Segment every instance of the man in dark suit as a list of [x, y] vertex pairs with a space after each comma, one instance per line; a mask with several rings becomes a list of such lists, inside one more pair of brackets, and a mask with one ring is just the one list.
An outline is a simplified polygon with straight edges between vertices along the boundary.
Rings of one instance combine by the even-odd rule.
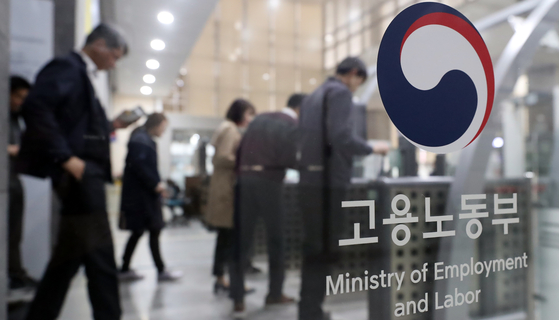
[[269, 293], [265, 301], [266, 305], [291, 303], [295, 300], [282, 294], [284, 277], [283, 216], [281, 201], [282, 193], [282, 187], [287, 168], [294, 168], [296, 164], [298, 133], [297, 121], [301, 104], [305, 96], [301, 94], [293, 94], [288, 101], [288, 107], [279, 112], [265, 113], [256, 117], [247, 129], [239, 146], [237, 162], [238, 172], [237, 201], [235, 213], [235, 230], [234, 257], [230, 270], [231, 284], [231, 297], [235, 302], [234, 311], [240, 315], [245, 311], [244, 300], [245, 291], [243, 270], [248, 266], [250, 253], [252, 248], [256, 223], [259, 217], [263, 218], [266, 228], [269, 264]]
[[330, 319], [329, 314], [323, 312], [322, 305], [326, 291], [326, 278], [332, 264], [336, 261], [340, 227], [343, 223], [341, 208], [341, 203], [344, 199], [346, 187], [350, 184], [354, 156], [364, 156], [374, 152], [383, 154], [388, 151], [387, 145], [377, 145], [374, 149], [363, 139], [354, 134], [353, 125], [351, 118], [353, 105], [353, 94], [367, 79], [367, 68], [359, 58], [347, 58], [338, 65], [335, 76], [329, 78], [304, 101], [300, 118], [301, 146], [299, 202], [304, 223], [304, 230], [301, 299], [299, 305], [299, 320], [321, 320]]
[[18, 296], [27, 293], [31, 293], [37, 285], [37, 281], [29, 276], [23, 266], [21, 256], [21, 243], [23, 234], [24, 220], [24, 192], [22, 184], [16, 170], [15, 166], [21, 143], [21, 136], [24, 126], [20, 113], [21, 107], [26, 98], [32, 85], [24, 78], [17, 76], [10, 77], [10, 126], [8, 152], [9, 156], [9, 193], [8, 226], [8, 264], [10, 295], [10, 300], [20, 300]]
[[53, 60], [38, 74], [36, 82], [22, 108], [22, 114], [28, 127], [23, 136], [18, 165], [21, 172], [42, 177], [51, 177], [61, 204], [61, 216], [58, 235], [51, 259], [40, 283], [34, 300], [27, 316], [28, 320], [51, 320], [57, 318], [62, 307], [70, 282], [80, 267], [84, 264], [88, 282], [88, 290], [95, 320], [118, 320], [121, 315], [118, 287], [117, 270], [114, 258], [113, 243], [106, 210], [105, 183], [111, 182], [110, 149], [110, 134], [114, 129], [123, 128], [126, 124], [118, 120], [109, 122], [95, 91], [94, 84], [97, 71], [115, 68], [115, 62], [127, 53], [127, 45], [121, 34], [112, 27], [101, 24], [90, 33], [82, 50]]

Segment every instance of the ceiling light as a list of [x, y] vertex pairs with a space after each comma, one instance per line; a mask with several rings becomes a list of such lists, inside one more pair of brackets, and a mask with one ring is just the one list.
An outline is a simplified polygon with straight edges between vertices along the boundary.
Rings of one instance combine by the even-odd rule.
[[504, 145], [504, 139], [501, 137], [495, 137], [492, 143], [493, 148], [502, 148]]
[[165, 44], [162, 40], [158, 39], [155, 39], [151, 41], [151, 48], [155, 50], [160, 51], [164, 49], [165, 49]]
[[163, 11], [159, 13], [157, 17], [160, 23], [161, 22], [163, 24], [169, 24], [173, 23], [174, 19], [174, 16], [170, 13], [166, 11]]
[[160, 67], [160, 63], [156, 60], [155, 59], [151, 59], [146, 62], [146, 66], [150, 69], [155, 70], [159, 68]]
[[179, 71], [182, 76], [186, 76], [188, 72], [187, 68], [181, 68], [180, 71]]
[[268, 73], [264, 73], [266, 74], [263, 74], [262, 78], [264, 79], [262, 80], [268, 81], [270, 79], [270, 75]]
[[317, 82], [318, 81], [314, 78], [311, 78], [309, 81], [309, 82], [311, 85], [315, 85]]
[[176, 83], [178, 87], [183, 87], [184, 85], [184, 81], [181, 79], [177, 79]]
[[269, 2], [271, 7], [273, 8], [277, 8], [279, 6], [280, 2], [280, 0], [270, 0], [270, 2]]
[[242, 23], [243, 22], [237, 21], [234, 26], [235, 26], [235, 28], [237, 31], [241, 31], [243, 26]]
[[152, 92], [152, 88], [148, 86], [144, 86], [140, 88], [140, 92], [144, 95], [150, 95]]
[[325, 37], [325, 41], [328, 43], [334, 42], [333, 41], [334, 39], [332, 35], [331, 34], [327, 34]]
[[147, 74], [143, 76], [143, 81], [146, 83], [151, 84], [155, 82], [156, 80], [155, 76], [154, 76], [150, 74]]

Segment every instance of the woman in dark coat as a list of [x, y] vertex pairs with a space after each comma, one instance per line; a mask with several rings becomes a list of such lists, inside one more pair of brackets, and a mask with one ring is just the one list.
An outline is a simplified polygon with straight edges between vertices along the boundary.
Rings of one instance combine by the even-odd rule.
[[160, 253], [159, 237], [164, 224], [162, 213], [162, 194], [166, 188], [158, 173], [157, 147], [153, 137], [160, 137], [166, 129], [168, 121], [162, 113], [154, 113], [149, 116], [145, 124], [132, 132], [128, 145], [128, 152], [124, 174], [121, 199], [121, 213], [120, 228], [133, 231], [125, 248], [122, 267], [120, 271], [120, 278], [124, 280], [138, 280], [144, 277], [130, 269], [130, 263], [135, 247], [146, 229], [150, 232], [150, 247], [154, 261], [159, 273], [159, 281], [179, 279], [182, 275], [177, 272], [171, 272], [166, 269]]

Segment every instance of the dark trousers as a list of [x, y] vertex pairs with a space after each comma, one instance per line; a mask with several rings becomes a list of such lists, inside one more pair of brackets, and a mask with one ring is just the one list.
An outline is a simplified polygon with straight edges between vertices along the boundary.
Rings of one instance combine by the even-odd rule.
[[[165, 270], [165, 265], [162, 259], [160, 251], [160, 245], [159, 238], [161, 233], [160, 229], [149, 230], [150, 234], [150, 247], [153, 259], [155, 264], [157, 268], [160, 273]], [[139, 240], [143, 234], [145, 230], [137, 230], [132, 232], [126, 246], [123, 257], [122, 271], [128, 271], [130, 267], [130, 264], [132, 256]]]
[[267, 244], [269, 265], [269, 297], [273, 299], [280, 298], [282, 294], [283, 284], [285, 275], [284, 258], [283, 215], [281, 202], [282, 194], [282, 183], [264, 178], [251, 176], [240, 178], [237, 190], [237, 210], [235, 210], [235, 226], [233, 252], [233, 257], [230, 268], [231, 286], [231, 298], [238, 303], [243, 301], [245, 288], [244, 283], [244, 272], [250, 263], [250, 259], [253, 246], [256, 223], [262, 217], [266, 227]]
[[[339, 256], [338, 240], [340, 240], [341, 227], [343, 223], [341, 204], [345, 196], [345, 190], [341, 188], [332, 188], [328, 190], [328, 201], [325, 206], [323, 201], [325, 192], [321, 187], [301, 187], [299, 191], [299, 200], [304, 226], [303, 257], [301, 289], [299, 307], [299, 320], [322, 320], [324, 316], [322, 308], [326, 292], [326, 277], [331, 271], [332, 265], [338, 262]], [[329, 225], [324, 225], [326, 220]]]
[[24, 191], [20, 179], [14, 174], [10, 174], [9, 191], [8, 228], [8, 271], [10, 278], [22, 278], [27, 275], [25, 270], [23, 267], [21, 257], [21, 245], [23, 230], [24, 200]]
[[61, 216], [58, 239], [48, 266], [37, 290], [35, 298], [30, 307], [26, 320], [53, 320], [57, 318], [61, 309], [68, 289], [72, 279], [82, 265], [85, 267], [85, 272], [88, 279], [88, 292], [93, 311], [93, 319], [98, 320], [116, 320], [120, 319], [121, 314], [117, 273], [111, 232], [108, 219], [106, 214], [83, 214], [85, 215]]
[[217, 277], [222, 277], [225, 273], [225, 267], [229, 262], [231, 255], [232, 244], [233, 234], [233, 229], [225, 228], [217, 228], [217, 238], [214, 256], [213, 275]]

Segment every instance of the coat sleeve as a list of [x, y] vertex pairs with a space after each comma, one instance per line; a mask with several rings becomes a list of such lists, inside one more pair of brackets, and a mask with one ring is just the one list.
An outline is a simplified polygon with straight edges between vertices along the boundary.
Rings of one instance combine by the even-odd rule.
[[56, 115], [60, 110], [61, 106], [68, 101], [70, 96], [76, 91], [76, 86], [79, 82], [79, 74], [70, 63], [60, 60], [54, 60], [42, 70], [38, 76], [34, 86], [22, 107], [22, 114], [26, 124], [27, 130], [26, 135], [35, 142], [35, 146], [42, 146], [48, 157], [56, 163], [61, 163], [73, 155], [73, 153], [62, 131]]
[[155, 194], [155, 189], [161, 180], [156, 166], [156, 162], [150, 160], [153, 156], [154, 150], [142, 143], [138, 142], [130, 142], [128, 146], [128, 152], [126, 164], [131, 173], [138, 177], [145, 188], [152, 190]]
[[216, 146], [215, 144], [216, 151], [214, 156], [213, 161], [214, 166], [222, 167], [223, 168], [234, 169], [236, 164], [236, 156], [239, 145], [242, 137], [241, 136], [234, 127], [227, 127], [220, 133], [220, 137], [216, 141]]
[[329, 138], [332, 145], [341, 152], [351, 154], [355, 156], [366, 155], [371, 154], [373, 151], [372, 147], [368, 145], [366, 141], [353, 133], [353, 126], [351, 118], [351, 113], [353, 106], [352, 97], [350, 92], [346, 90], [333, 90], [328, 93], [327, 101], [329, 114], [328, 118]]

